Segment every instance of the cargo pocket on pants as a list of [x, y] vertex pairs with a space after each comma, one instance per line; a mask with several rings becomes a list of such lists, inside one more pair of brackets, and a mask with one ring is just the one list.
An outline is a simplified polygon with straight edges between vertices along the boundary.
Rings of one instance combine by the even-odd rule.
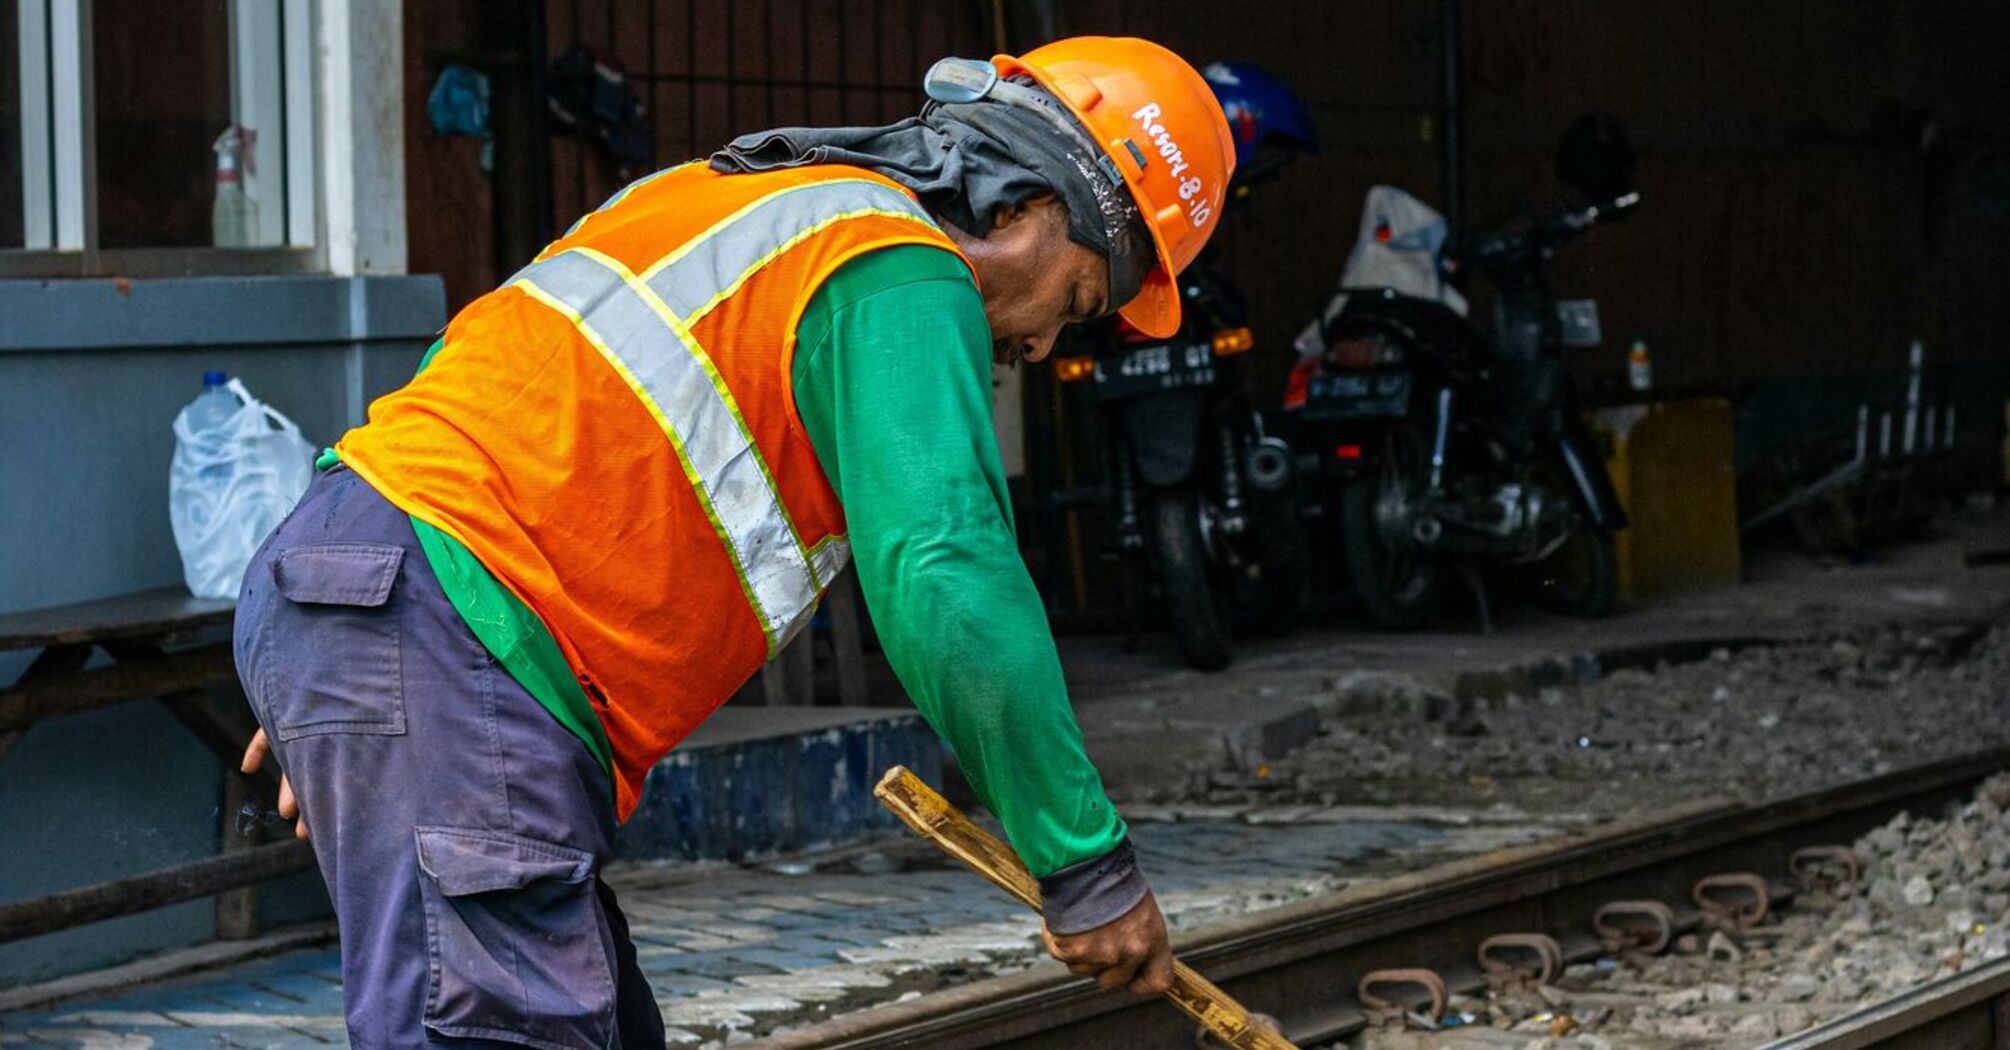
[[430, 975], [423, 1020], [428, 1029], [445, 1037], [491, 1039], [551, 1050], [597, 1050], [611, 1044], [616, 990], [596, 898], [594, 856], [588, 852], [502, 832], [469, 828], [421, 827], [415, 829], [425, 914]]
[[263, 633], [259, 690], [272, 718], [274, 736], [281, 742], [322, 734], [402, 735], [406, 732], [399, 625], [393, 592], [405, 551], [397, 546], [365, 543], [300, 545], [284, 552], [269, 564], [275, 590], [288, 603]]

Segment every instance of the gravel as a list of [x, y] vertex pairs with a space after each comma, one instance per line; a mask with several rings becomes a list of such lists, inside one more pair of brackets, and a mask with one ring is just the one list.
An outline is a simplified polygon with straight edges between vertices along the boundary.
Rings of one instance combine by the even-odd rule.
[[1689, 1047], [1747, 1048], [1801, 1030], [1924, 983], [2003, 956], [2010, 944], [2010, 773], [1983, 782], [1970, 802], [1939, 820], [1901, 814], [1853, 844], [1865, 867], [1861, 883], [1801, 895], [1769, 924], [1737, 935], [1714, 930], [1705, 944], [1688, 935], [1669, 954], [1653, 958], [1606, 959], [1570, 966], [1551, 988], [1454, 998], [1452, 1009], [1472, 1015], [1475, 1027], [1432, 1033], [1368, 1032], [1353, 1045], [1376, 1050], [1473, 1050], [1509, 1047], [1519, 1050], [1676, 1050]]
[[1248, 774], [1213, 768], [1192, 770], [1179, 790], [1149, 802], [1190, 806], [1334, 806], [1393, 803], [1576, 814], [1601, 818], [1643, 812], [1711, 796], [1749, 800], [1792, 795], [2010, 741], [2010, 718], [2003, 717], [2010, 686], [2010, 625], [1983, 631], [1897, 629], [1815, 642], [1718, 651], [1702, 662], [1615, 671], [1591, 683], [1492, 698], [1420, 704], [1433, 718], [1371, 710], [1325, 716], [1317, 738], [1295, 753]]

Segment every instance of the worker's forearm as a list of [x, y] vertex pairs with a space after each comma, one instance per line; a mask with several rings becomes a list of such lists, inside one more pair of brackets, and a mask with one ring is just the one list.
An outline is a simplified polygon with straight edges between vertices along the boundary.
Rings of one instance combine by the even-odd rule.
[[[945, 535], [922, 539], [901, 534], [865, 535], [855, 524], [855, 558], [886, 654], [919, 709], [950, 745], [973, 788], [1005, 826], [1032, 872], [1041, 876], [1111, 849], [1123, 830], [1084, 751], [1038, 599], [1012, 548], [990, 537]], [[1015, 564], [997, 563], [1007, 553]]]
[[1034, 874], [1041, 877], [1050, 923], [1058, 933], [1080, 932], [1121, 916], [1142, 898], [1147, 888], [1124, 837], [1125, 829], [1085, 753], [1038, 597], [1010, 542], [985, 542], [984, 527], [976, 524], [968, 542], [946, 539], [928, 549], [881, 550], [867, 539], [855, 555], [886, 653], [917, 706], [950, 745], [965, 776], [1000, 822]]

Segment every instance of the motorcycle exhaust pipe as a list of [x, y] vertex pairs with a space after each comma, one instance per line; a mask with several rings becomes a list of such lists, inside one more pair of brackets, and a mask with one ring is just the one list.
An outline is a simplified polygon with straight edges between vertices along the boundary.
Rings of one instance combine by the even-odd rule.
[[1281, 492], [1289, 486], [1295, 473], [1295, 454], [1288, 444], [1276, 437], [1266, 437], [1256, 441], [1246, 456], [1246, 470], [1250, 483], [1259, 491], [1267, 493]]

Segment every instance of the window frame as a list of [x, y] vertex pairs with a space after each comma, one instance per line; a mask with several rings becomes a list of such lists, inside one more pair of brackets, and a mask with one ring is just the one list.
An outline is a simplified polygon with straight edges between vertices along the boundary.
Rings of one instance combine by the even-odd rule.
[[[231, 248], [209, 246], [105, 249], [98, 247], [92, 28], [92, 0], [16, 0], [20, 59], [23, 246], [0, 248], [0, 278], [49, 277], [236, 275], [315, 272], [327, 269], [319, 190], [314, 0], [226, 0], [231, 44], [232, 117], [252, 127], [280, 125], [279, 164], [267, 164], [246, 182], [264, 199], [282, 204], [285, 220], [276, 244]], [[278, 69], [261, 69], [260, 57], [276, 52]]]

